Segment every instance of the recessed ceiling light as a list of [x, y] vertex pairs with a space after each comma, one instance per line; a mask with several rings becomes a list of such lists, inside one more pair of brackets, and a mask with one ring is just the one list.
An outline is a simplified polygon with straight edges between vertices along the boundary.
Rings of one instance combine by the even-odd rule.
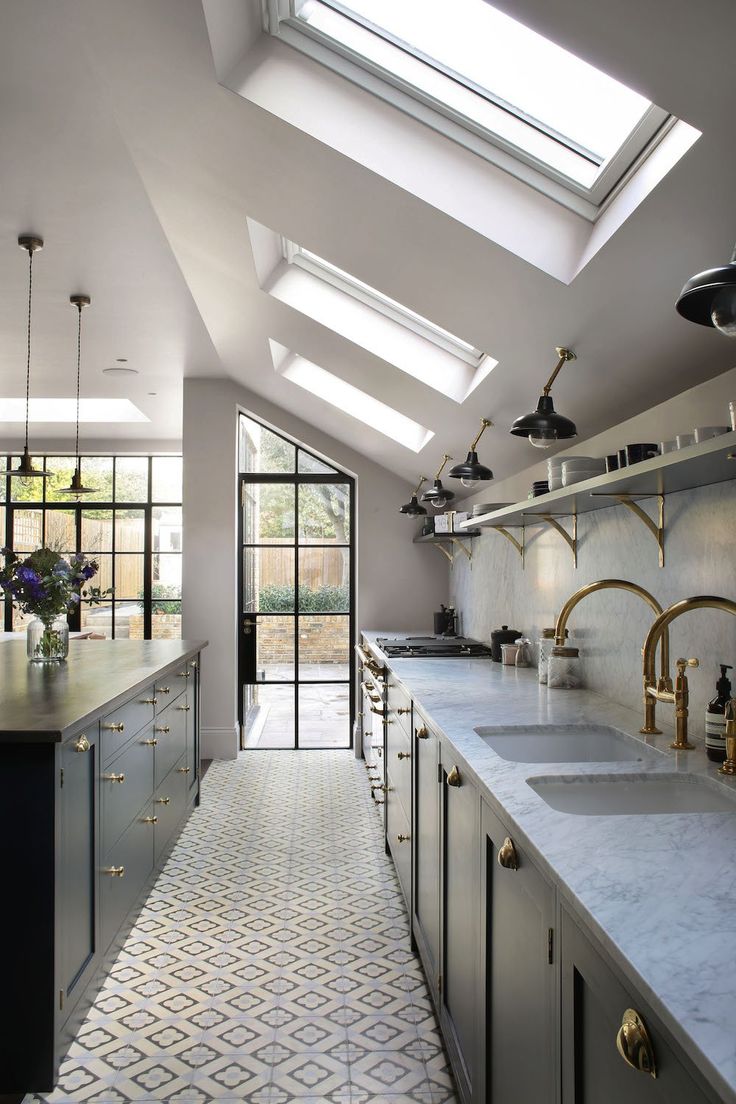
[[158, 394], [155, 392], [149, 392], [148, 395], [151, 396], [155, 397]]
[[[129, 400], [122, 398], [81, 398], [79, 405], [79, 421], [85, 423], [146, 422], [151, 420]], [[76, 400], [72, 398], [30, 398], [30, 416], [33, 421], [44, 423], [74, 423], [76, 419]], [[25, 400], [21, 398], [0, 398], [0, 423], [22, 423], [25, 419]]]
[[121, 363], [127, 363], [127, 358], [121, 357], [115, 359], [118, 361], [116, 362]]
[[128, 376], [134, 374], [138, 374], [138, 370], [130, 367], [121, 366], [128, 362], [120, 361], [120, 366], [114, 366], [102, 369], [103, 374], [115, 376]]

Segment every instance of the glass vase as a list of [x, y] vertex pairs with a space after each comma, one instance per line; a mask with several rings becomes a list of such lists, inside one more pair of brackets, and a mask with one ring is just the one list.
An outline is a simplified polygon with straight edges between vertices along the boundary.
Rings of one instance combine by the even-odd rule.
[[41, 663], [59, 662], [66, 659], [69, 649], [69, 628], [66, 618], [59, 616], [48, 619], [37, 618], [31, 621], [27, 628], [27, 656], [30, 662]]

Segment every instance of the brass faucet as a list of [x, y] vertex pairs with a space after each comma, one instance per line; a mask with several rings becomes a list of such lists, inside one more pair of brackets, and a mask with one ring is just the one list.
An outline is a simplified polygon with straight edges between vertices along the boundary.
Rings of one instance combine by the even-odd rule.
[[[650, 593], [635, 583], [618, 579], [604, 579], [586, 585], [574, 593], [564, 605], [557, 619], [555, 630], [555, 644], [561, 646], [565, 645], [566, 626], [572, 611], [582, 599], [588, 595], [604, 589], [621, 589], [637, 595], [643, 599], [658, 617], [662, 614], [662, 607]], [[669, 675], [669, 635], [665, 628], [661, 634], [660, 663], [661, 676], [658, 688], [663, 692], [672, 691], [672, 685]], [[656, 701], [645, 693], [644, 700], [647, 726], [642, 732], [656, 733], [660, 731], [655, 726]]]
[[[672, 605], [659, 615], [651, 627], [645, 641], [643, 651], [643, 684], [646, 704], [655, 700], [674, 702], [676, 721], [676, 739], [670, 746], [677, 750], [693, 749], [693, 745], [688, 740], [688, 701], [689, 695], [688, 682], [685, 671], [688, 666], [698, 667], [698, 659], [677, 659], [678, 674], [673, 691], [660, 680], [660, 684], [655, 686], [654, 658], [657, 645], [670, 624], [682, 614], [699, 608], [713, 608], [736, 615], [736, 602], [717, 596], [703, 595], [684, 599]], [[659, 731], [653, 726], [654, 714], [645, 707], [645, 724], [640, 731], [646, 734]]]

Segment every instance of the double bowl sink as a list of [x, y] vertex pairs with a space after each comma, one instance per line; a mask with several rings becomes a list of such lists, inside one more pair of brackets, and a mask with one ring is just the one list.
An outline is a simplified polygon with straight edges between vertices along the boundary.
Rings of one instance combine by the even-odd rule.
[[[716, 782], [698, 776], [672, 772], [657, 771], [649, 773], [609, 773], [563, 774], [527, 778], [527, 784], [550, 808], [563, 813], [592, 816], [706, 813], [736, 813], [736, 796]], [[480, 727], [475, 729], [479, 737], [500, 757], [510, 762], [535, 764], [614, 763], [664, 764], [663, 753], [616, 729], [607, 726], [578, 724], [561, 726]]]

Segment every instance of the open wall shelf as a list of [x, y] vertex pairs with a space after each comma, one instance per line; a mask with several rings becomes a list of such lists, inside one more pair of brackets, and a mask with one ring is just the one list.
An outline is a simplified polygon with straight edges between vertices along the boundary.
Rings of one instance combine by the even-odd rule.
[[468, 544], [468, 538], [480, 535], [480, 528], [470, 527], [461, 532], [418, 535], [413, 538], [413, 543], [433, 544], [448, 560], [452, 565], [457, 551], [464, 553], [468, 560], [472, 562], [472, 552]]

